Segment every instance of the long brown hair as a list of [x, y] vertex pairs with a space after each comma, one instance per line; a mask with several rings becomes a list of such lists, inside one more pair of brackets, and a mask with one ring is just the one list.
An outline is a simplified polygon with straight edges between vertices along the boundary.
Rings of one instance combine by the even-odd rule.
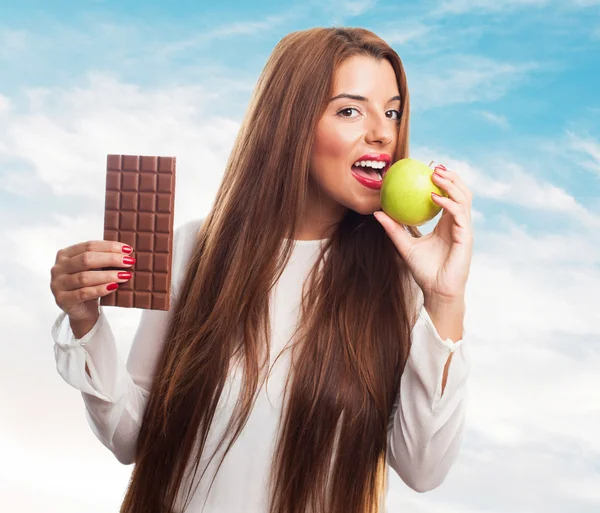
[[[235, 356], [243, 363], [243, 384], [235, 410], [217, 449], [233, 434], [222, 460], [243, 429], [253, 405], [262, 370], [269, 361], [269, 296], [290, 257], [305, 204], [314, 130], [327, 105], [336, 68], [350, 56], [365, 55], [391, 62], [402, 98], [396, 160], [408, 156], [409, 96], [403, 66], [397, 53], [373, 32], [356, 28], [315, 28], [288, 34], [276, 46], [259, 79], [227, 165], [215, 202], [199, 231], [176, 302], [138, 437], [134, 468], [120, 513], [173, 513], [188, 463], [195, 462], [195, 476], [215, 410]], [[373, 513], [378, 511], [385, 487], [388, 428], [410, 346], [410, 331], [415, 320], [413, 286], [407, 269], [392, 242], [374, 217], [349, 210], [323, 244], [303, 289], [300, 321], [293, 340], [292, 362], [285, 391], [286, 400], [271, 470], [270, 513]], [[414, 236], [422, 235], [416, 228], [409, 229]]]

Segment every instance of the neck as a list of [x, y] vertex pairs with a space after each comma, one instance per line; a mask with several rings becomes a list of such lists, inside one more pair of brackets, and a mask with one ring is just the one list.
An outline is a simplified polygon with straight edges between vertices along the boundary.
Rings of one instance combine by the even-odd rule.
[[326, 239], [331, 236], [347, 211], [346, 207], [321, 193], [317, 194], [309, 188], [309, 195], [301, 216], [301, 222], [293, 238], [296, 240], [301, 240], [305, 241]]

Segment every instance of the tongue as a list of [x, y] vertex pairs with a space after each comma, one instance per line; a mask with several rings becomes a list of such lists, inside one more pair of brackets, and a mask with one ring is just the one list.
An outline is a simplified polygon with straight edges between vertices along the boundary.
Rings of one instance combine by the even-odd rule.
[[352, 169], [358, 174], [365, 177], [376, 180], [380, 180], [379, 174], [373, 169], [371, 168], [359, 166], [352, 166]]

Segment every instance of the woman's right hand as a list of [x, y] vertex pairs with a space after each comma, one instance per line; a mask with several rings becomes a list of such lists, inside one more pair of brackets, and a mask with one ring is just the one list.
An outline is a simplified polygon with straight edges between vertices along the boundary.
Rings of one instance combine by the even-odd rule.
[[[115, 290], [107, 290], [107, 286], [125, 282], [131, 278], [131, 267], [135, 262], [135, 258], [130, 257], [131, 247], [117, 241], [93, 240], [80, 243], [61, 249], [57, 253], [55, 263], [51, 269], [51, 280], [50, 287], [57, 305], [68, 315], [72, 323], [94, 321], [98, 316], [98, 298], [106, 296]], [[102, 270], [109, 267], [123, 267], [123, 270]], [[122, 248], [130, 249], [129, 254]], [[130, 272], [128, 277], [124, 272]]]

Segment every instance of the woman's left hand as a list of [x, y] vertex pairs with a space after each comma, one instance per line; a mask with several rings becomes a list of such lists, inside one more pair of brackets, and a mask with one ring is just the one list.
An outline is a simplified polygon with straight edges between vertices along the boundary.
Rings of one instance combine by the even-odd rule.
[[432, 196], [434, 202], [443, 208], [441, 217], [433, 231], [421, 237], [415, 238], [403, 226], [392, 219], [382, 211], [376, 211], [375, 216], [384, 228], [408, 266], [416, 282], [422, 290], [425, 296], [434, 297], [446, 300], [462, 300], [464, 294], [472, 257], [473, 236], [471, 222], [471, 212], [472, 194], [458, 174], [440, 165], [436, 167], [431, 180], [448, 194], [448, 198], [441, 196]]

